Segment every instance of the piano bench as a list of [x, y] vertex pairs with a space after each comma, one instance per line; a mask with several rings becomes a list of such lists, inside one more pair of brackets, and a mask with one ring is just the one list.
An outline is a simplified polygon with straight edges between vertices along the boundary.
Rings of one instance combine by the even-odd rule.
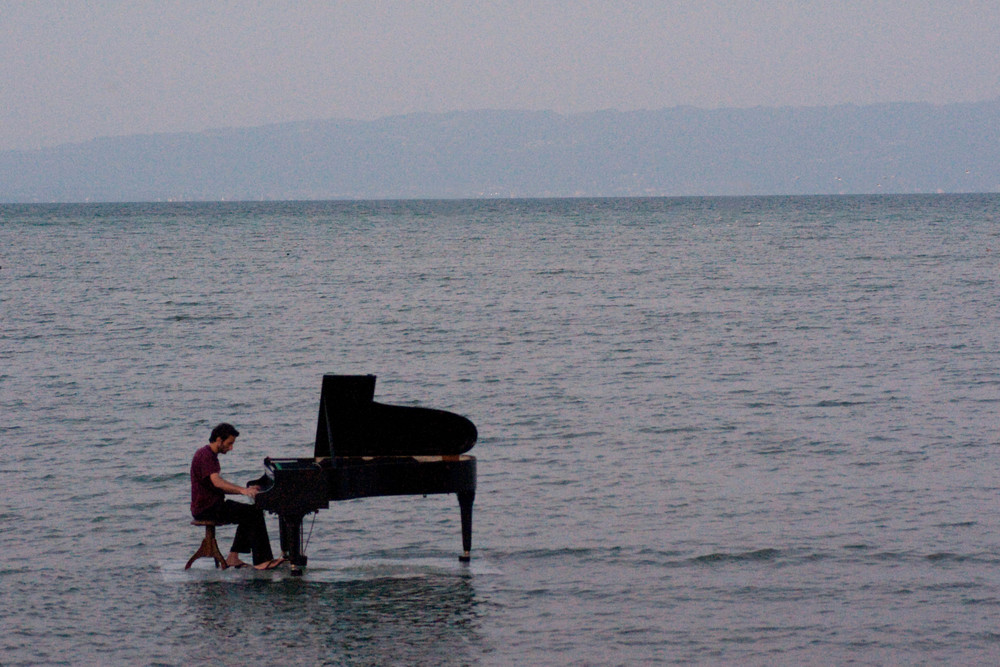
[[189, 569], [195, 560], [204, 557], [210, 557], [214, 558], [216, 568], [226, 569], [228, 565], [218, 546], [216, 539], [215, 531], [216, 525], [226, 525], [215, 521], [205, 520], [193, 520], [190, 525], [205, 527], [205, 535], [199, 548], [188, 561], [184, 569]]

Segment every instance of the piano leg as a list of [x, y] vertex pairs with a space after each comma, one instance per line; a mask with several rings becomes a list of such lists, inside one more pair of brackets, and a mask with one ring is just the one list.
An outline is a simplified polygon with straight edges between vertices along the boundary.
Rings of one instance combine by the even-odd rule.
[[462, 562], [467, 563], [471, 561], [472, 519], [472, 513], [473, 503], [475, 495], [474, 491], [457, 492], [458, 501], [460, 505], [462, 536], [463, 552], [459, 559]]
[[295, 576], [302, 576], [302, 568], [307, 564], [307, 558], [302, 552], [302, 515], [279, 515], [279, 523], [280, 543], [284, 556], [291, 564], [290, 575]]

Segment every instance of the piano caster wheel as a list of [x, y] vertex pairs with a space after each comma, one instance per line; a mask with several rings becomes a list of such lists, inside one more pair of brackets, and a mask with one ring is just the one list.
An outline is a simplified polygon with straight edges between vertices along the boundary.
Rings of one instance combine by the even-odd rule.
[[290, 570], [290, 576], [297, 577], [301, 577], [303, 574], [303, 569], [299, 567], [292, 566]]
[[467, 552], [465, 553], [464, 553], [458, 557], [459, 561], [463, 563], [470, 563], [471, 561], [471, 555]]

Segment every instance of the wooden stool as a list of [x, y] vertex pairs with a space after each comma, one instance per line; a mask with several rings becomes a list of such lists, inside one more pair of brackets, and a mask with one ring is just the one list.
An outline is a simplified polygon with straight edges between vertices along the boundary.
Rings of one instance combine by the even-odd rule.
[[226, 569], [228, 565], [217, 544], [215, 533], [215, 529], [217, 525], [224, 525], [214, 521], [206, 520], [195, 520], [190, 523], [196, 526], [205, 526], [205, 535], [199, 548], [188, 561], [185, 567], [185, 570], [190, 568], [194, 561], [202, 557], [214, 557], [216, 568]]

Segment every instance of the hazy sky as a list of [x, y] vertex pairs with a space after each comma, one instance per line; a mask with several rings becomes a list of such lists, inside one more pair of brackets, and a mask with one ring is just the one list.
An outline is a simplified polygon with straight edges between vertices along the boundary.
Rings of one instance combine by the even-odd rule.
[[36, 147], [111, 135], [183, 131], [320, 118], [370, 118], [412, 112], [492, 108], [546, 109], [564, 112], [647, 109], [687, 105], [702, 107], [799, 106], [900, 101], [959, 102], [1000, 98], [1000, 2], [996, 0], [701, 0], [568, 1], [522, 0], [351, 2], [300, 0], [289, 2], [0, 1], [0, 149]]

